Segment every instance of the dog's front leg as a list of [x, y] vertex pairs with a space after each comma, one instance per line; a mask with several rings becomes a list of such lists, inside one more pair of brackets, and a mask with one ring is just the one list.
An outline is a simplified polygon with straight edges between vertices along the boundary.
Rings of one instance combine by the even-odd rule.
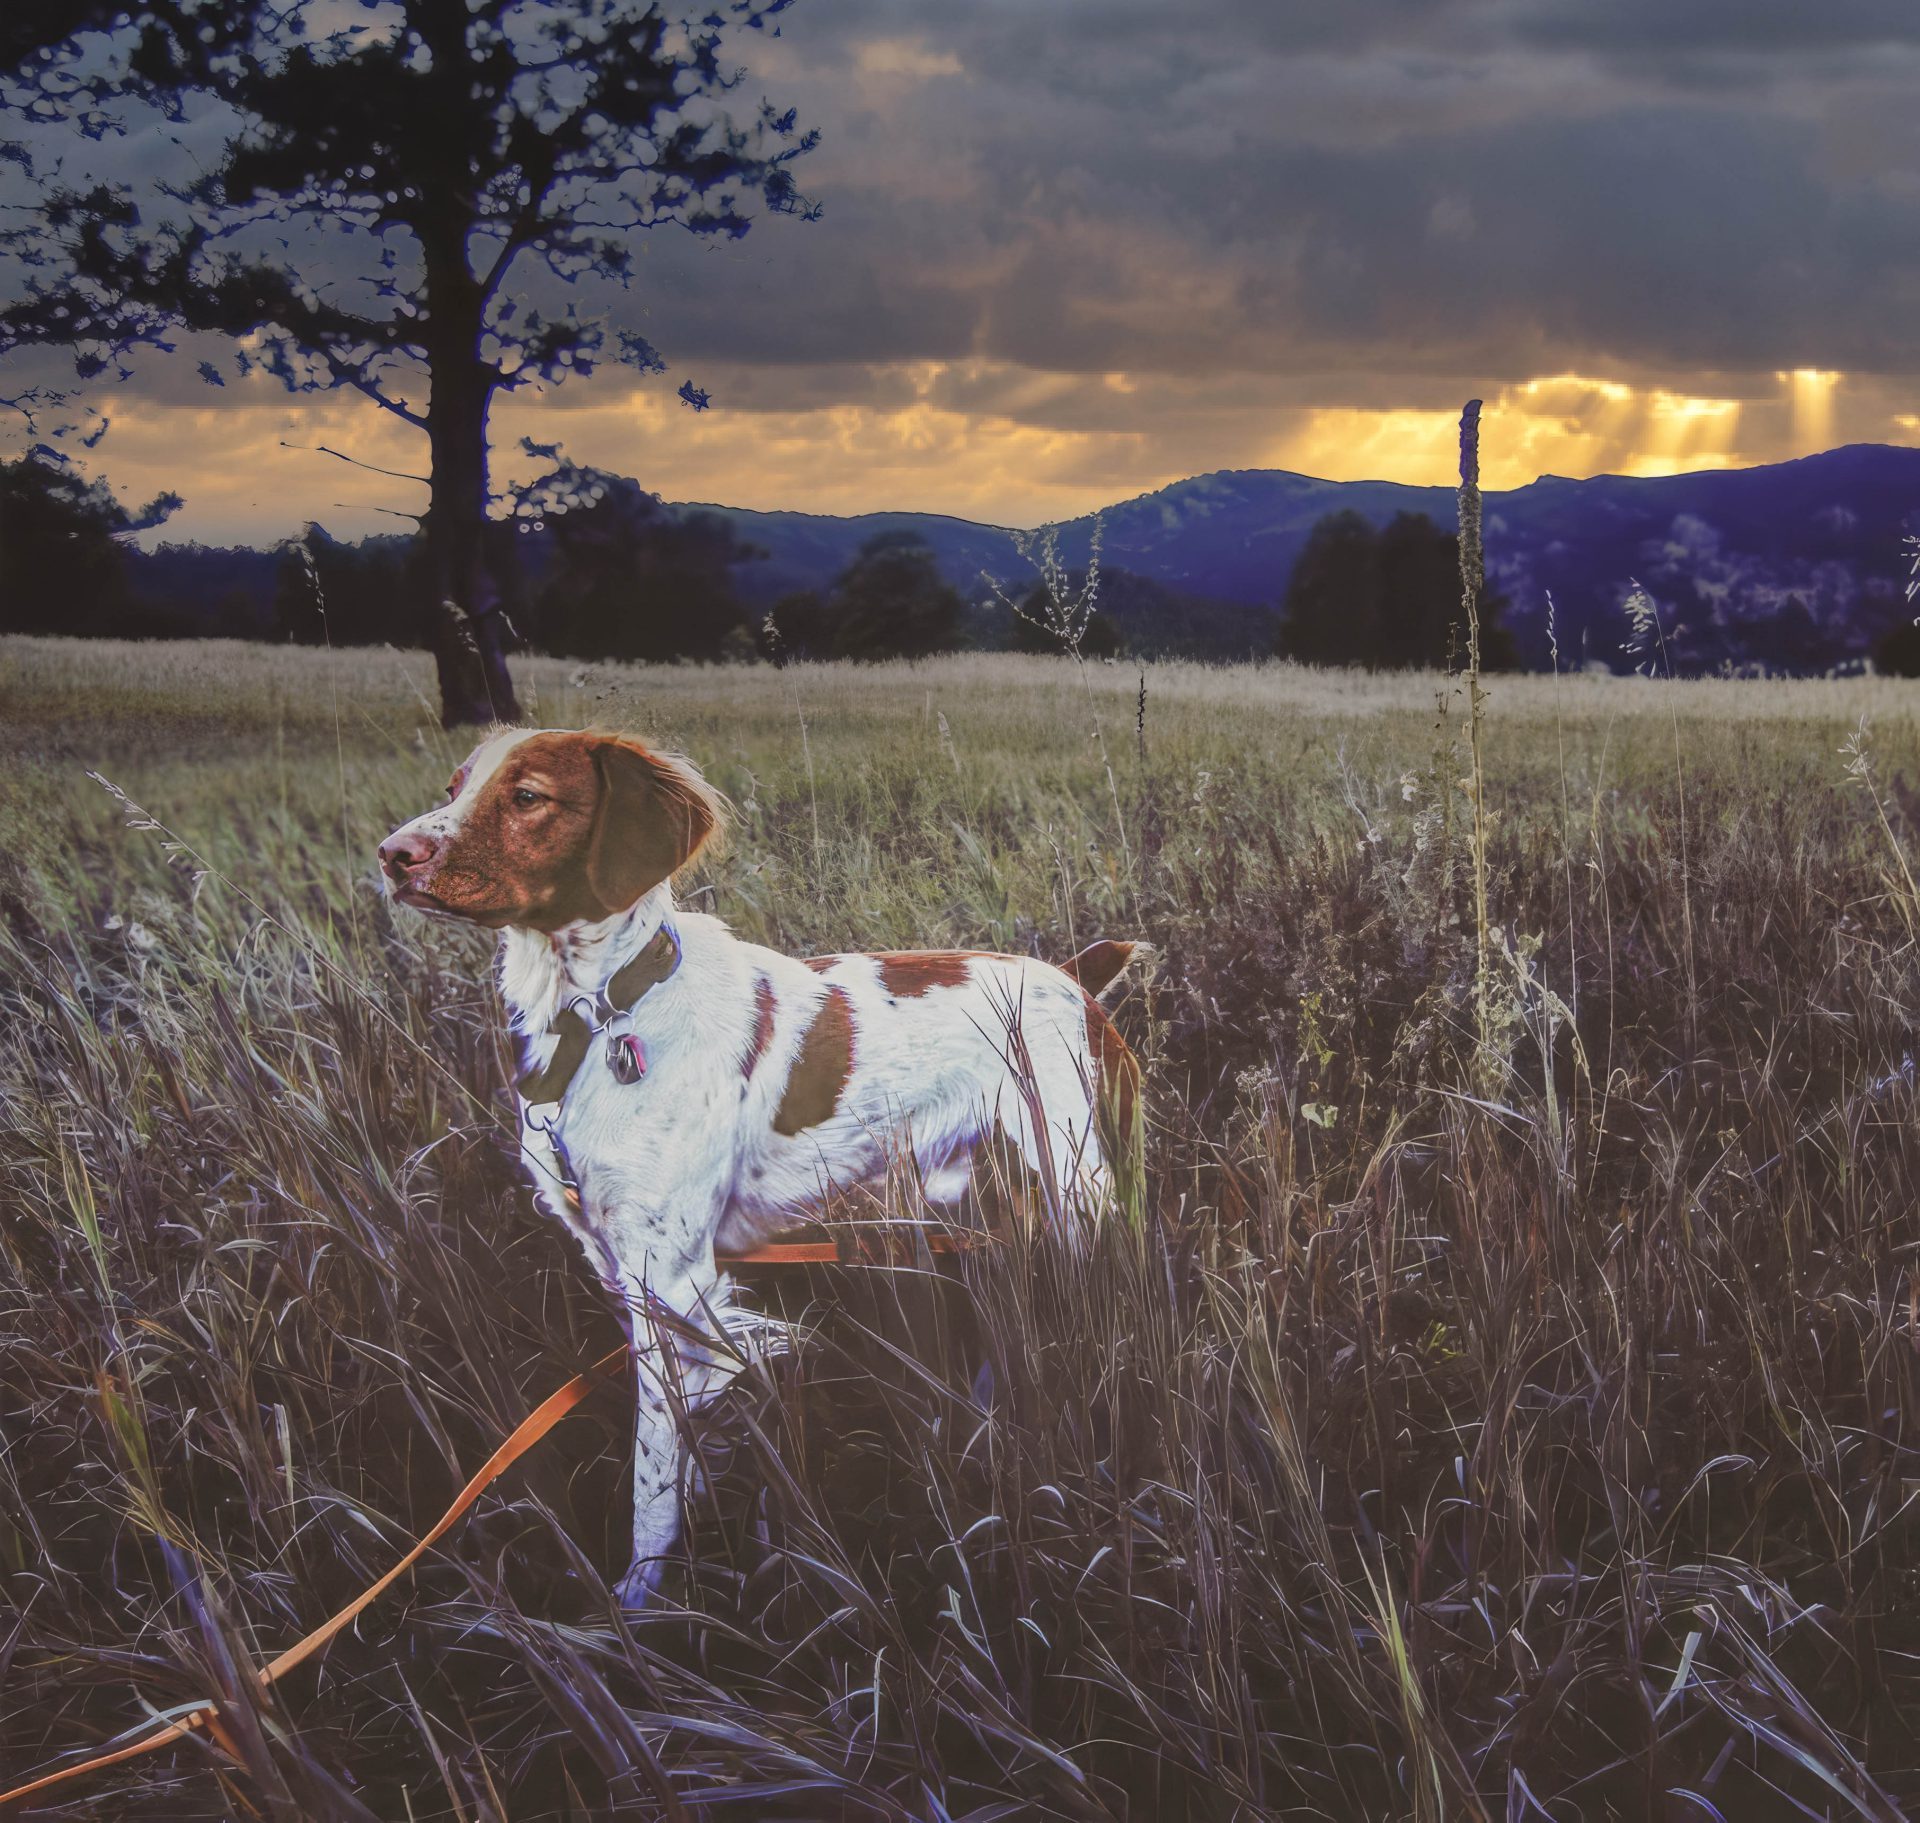
[[679, 1534], [682, 1443], [670, 1389], [659, 1372], [659, 1351], [636, 1346], [637, 1396], [633, 1467], [633, 1554], [629, 1569], [615, 1588], [616, 1599], [625, 1610], [637, 1611], [647, 1606], [664, 1573], [666, 1556]]
[[633, 1558], [615, 1593], [623, 1607], [633, 1611], [644, 1607], [660, 1584], [667, 1555], [679, 1536], [688, 1459], [680, 1424], [685, 1413], [696, 1408], [729, 1378], [726, 1361], [701, 1339], [716, 1334], [716, 1281], [710, 1273], [628, 1285], [626, 1299], [636, 1367], [636, 1414], [633, 1471]]

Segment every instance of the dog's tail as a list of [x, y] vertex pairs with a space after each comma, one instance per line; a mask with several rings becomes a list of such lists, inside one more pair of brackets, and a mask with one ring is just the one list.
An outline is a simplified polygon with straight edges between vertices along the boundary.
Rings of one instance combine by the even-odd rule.
[[1100, 940], [1089, 946], [1070, 960], [1059, 965], [1060, 969], [1088, 993], [1098, 999], [1104, 997], [1135, 964], [1149, 968], [1156, 954], [1152, 945], [1137, 941]]

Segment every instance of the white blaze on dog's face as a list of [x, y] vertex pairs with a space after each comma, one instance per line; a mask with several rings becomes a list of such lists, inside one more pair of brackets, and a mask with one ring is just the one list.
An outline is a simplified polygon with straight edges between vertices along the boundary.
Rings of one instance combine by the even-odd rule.
[[380, 846], [379, 859], [393, 896], [404, 904], [496, 928], [511, 925], [552, 932], [576, 922], [601, 920], [627, 908], [695, 857], [718, 825], [718, 801], [692, 769], [624, 737], [569, 730], [508, 730], [486, 738], [452, 776], [445, 803], [399, 827]]

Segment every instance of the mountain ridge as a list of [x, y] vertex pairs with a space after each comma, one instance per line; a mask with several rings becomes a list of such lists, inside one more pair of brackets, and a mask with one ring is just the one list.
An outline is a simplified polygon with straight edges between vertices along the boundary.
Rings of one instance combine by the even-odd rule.
[[[1674, 662], [1692, 667], [1821, 668], [1862, 658], [1905, 615], [1906, 536], [1920, 525], [1920, 447], [1853, 443], [1773, 464], [1697, 469], [1664, 476], [1540, 476], [1518, 488], [1484, 491], [1489, 584], [1504, 593], [1523, 663], [1549, 663], [1548, 593], [1561, 652], [1625, 669], [1620, 603], [1637, 582], [1660, 604]], [[1288, 470], [1226, 469], [1186, 478], [1059, 524], [1060, 551], [1070, 566], [1085, 564], [1096, 518], [1103, 524], [1102, 562], [1193, 599], [1276, 617], [1293, 562], [1315, 523], [1328, 513], [1353, 509], [1378, 526], [1400, 511], [1423, 512], [1450, 530], [1455, 524], [1455, 489], [1378, 480], [1334, 482]], [[926, 538], [944, 575], [974, 601], [984, 597], [983, 571], [1010, 585], [1026, 579], [1010, 529], [951, 515], [901, 510], [842, 516], [699, 505], [675, 510], [716, 512], [766, 556], [738, 566], [739, 586], [761, 607], [796, 589], [823, 589], [870, 535], [908, 529]]]

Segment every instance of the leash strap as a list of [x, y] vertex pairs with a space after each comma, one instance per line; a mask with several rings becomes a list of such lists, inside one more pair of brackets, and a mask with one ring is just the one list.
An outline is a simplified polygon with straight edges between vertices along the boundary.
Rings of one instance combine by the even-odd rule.
[[[467, 1513], [483, 1491], [628, 1361], [629, 1349], [622, 1344], [545, 1398], [507, 1437], [468, 1482], [433, 1526], [384, 1574], [316, 1628], [260, 1669], [257, 1680], [264, 1689], [320, 1651], [419, 1561]], [[229, 1742], [216, 1705], [207, 1704], [115, 1749], [39, 1776], [0, 1794], [0, 1812], [67, 1782], [139, 1757], [204, 1729], [224, 1748]], [[887, 1256], [875, 1257], [865, 1237], [855, 1240], [852, 1260], [838, 1241], [773, 1243], [720, 1258], [725, 1266], [794, 1265], [809, 1263], [888, 1264]], [[935, 1254], [959, 1252], [992, 1238], [930, 1228], [917, 1237]]]
[[[493, 1453], [438, 1520], [392, 1568], [340, 1610], [258, 1671], [258, 1683], [265, 1688], [318, 1652], [404, 1574], [458, 1522], [485, 1489], [626, 1362], [630, 1352], [623, 1344], [566, 1383], [529, 1414]], [[118, 1748], [46, 1774], [0, 1794], [0, 1811], [75, 1778], [116, 1765], [178, 1740], [203, 1727], [218, 1738], [223, 1732], [215, 1705], [206, 1705]]]
[[897, 1231], [885, 1231], [878, 1242], [864, 1234], [851, 1234], [847, 1239], [768, 1243], [754, 1248], [716, 1256], [719, 1264], [728, 1269], [747, 1266], [784, 1266], [820, 1263], [893, 1266], [900, 1263], [901, 1249], [921, 1244], [933, 1255], [957, 1254], [991, 1242], [990, 1236], [930, 1227], [912, 1232], [910, 1239], [903, 1239]]

